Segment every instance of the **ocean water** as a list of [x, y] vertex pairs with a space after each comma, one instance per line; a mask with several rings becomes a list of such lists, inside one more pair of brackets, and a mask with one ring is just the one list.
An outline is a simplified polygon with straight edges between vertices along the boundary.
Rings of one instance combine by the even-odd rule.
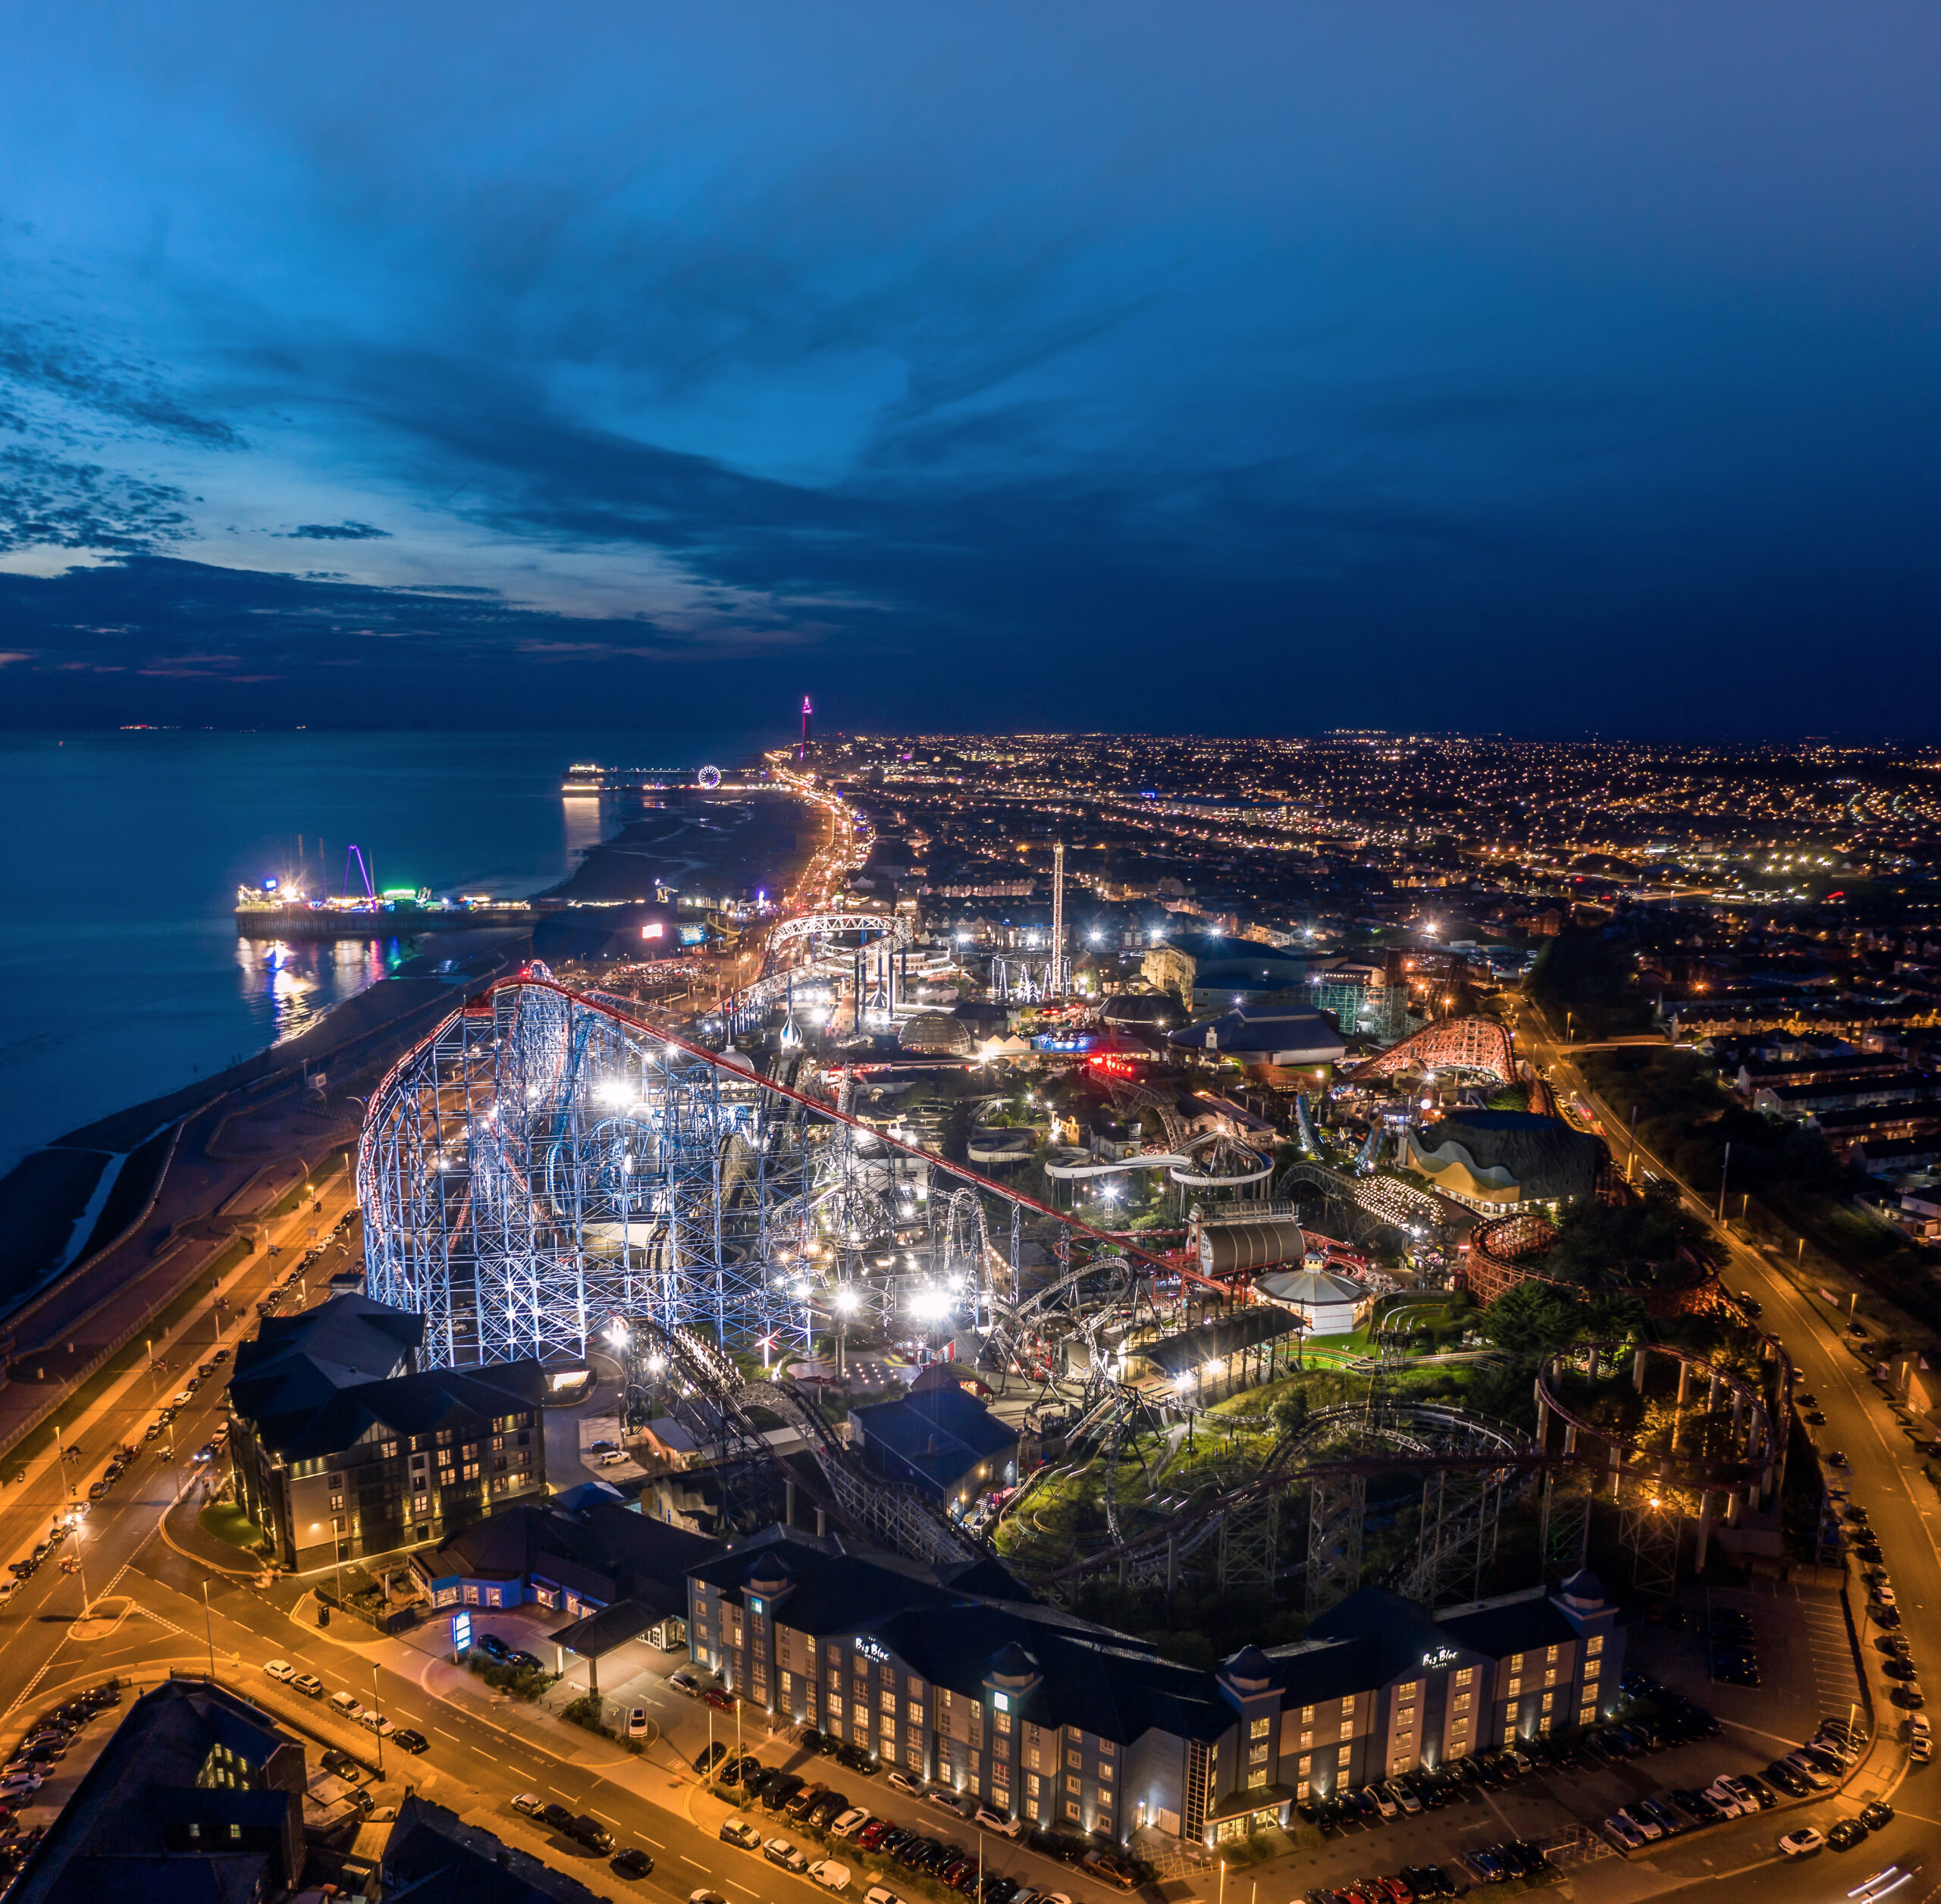
[[348, 848], [356, 844], [371, 861], [378, 886], [523, 896], [557, 883], [618, 820], [596, 801], [561, 797], [563, 770], [575, 761], [662, 767], [732, 764], [787, 736], [742, 733], [230, 733], [166, 732], [0, 736], [0, 1175], [35, 1146], [100, 1116], [171, 1090], [303, 1029], [408, 955], [394, 941], [274, 947], [237, 939], [231, 916], [237, 886], [302, 873], [311, 892], [343, 889]]

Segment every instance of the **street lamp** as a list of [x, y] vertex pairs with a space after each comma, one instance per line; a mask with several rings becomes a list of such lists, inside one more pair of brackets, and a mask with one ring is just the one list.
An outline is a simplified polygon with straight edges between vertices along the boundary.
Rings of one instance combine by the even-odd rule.
[[378, 1742], [378, 1760], [377, 1776], [381, 1783], [384, 1778], [381, 1704], [379, 1691], [377, 1664], [374, 1661], [372, 1666], [373, 1690], [373, 1709], [380, 1723], [374, 1728]]

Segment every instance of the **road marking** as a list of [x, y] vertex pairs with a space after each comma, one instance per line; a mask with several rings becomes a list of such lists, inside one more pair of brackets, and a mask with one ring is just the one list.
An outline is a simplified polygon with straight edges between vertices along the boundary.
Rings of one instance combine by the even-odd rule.
[[619, 1821], [607, 1815], [593, 1810], [591, 1815], [604, 1819], [606, 1822], [619, 1828], [625, 1829]]
[[682, 1861], [688, 1862], [695, 1868], [712, 1875], [709, 1868], [693, 1859], [685, 1854], [682, 1854]]
[[740, 1884], [738, 1880], [728, 1880], [727, 1881], [735, 1887], [742, 1890], [751, 1896], [759, 1896], [760, 1893], [755, 1891], [752, 1888]]
[[493, 1755], [484, 1752], [481, 1749], [473, 1748], [475, 1755], [494, 1763], [500, 1762]]
[[442, 1728], [434, 1726], [431, 1730], [455, 1743], [463, 1743], [458, 1737]]
[[659, 1841], [654, 1840], [642, 1833], [638, 1834], [644, 1838], [645, 1842], [660, 1849], [664, 1849], [664, 1846]]

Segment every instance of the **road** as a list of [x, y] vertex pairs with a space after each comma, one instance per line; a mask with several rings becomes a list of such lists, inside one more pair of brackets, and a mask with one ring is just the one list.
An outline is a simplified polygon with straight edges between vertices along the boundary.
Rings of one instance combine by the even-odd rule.
[[[1833, 1311], [1800, 1291], [1776, 1262], [1715, 1219], [1708, 1203], [1642, 1144], [1633, 1152], [1624, 1118], [1591, 1090], [1570, 1051], [1534, 1008], [1525, 1006], [1516, 1032], [1524, 1056], [1549, 1073], [1561, 1096], [1579, 1092], [1599, 1114], [1620, 1163], [1642, 1165], [1679, 1185], [1690, 1212], [1707, 1226], [1724, 1259], [1721, 1275], [1729, 1289], [1748, 1292], [1761, 1304], [1761, 1325], [1781, 1341], [1798, 1371], [1798, 1386], [1816, 1397], [1827, 1421], [1814, 1435], [1822, 1450], [1839, 1449], [1848, 1457], [1852, 1498], [1868, 1510], [1898, 1596], [1902, 1626], [1923, 1673], [1941, 1673], [1941, 1501], [1921, 1473], [1921, 1462], [1880, 1389], [1840, 1337]], [[1886, 1700], [1890, 1683], [1879, 1672], [1878, 1628], [1868, 1627], [1864, 1646], [1880, 1736], [1873, 1769], [1883, 1772], [1899, 1815], [1896, 1824], [1829, 1870], [1827, 1855], [1796, 1864], [1779, 1860], [1770, 1877], [1773, 1898], [1823, 1898], [1837, 1873], [1870, 1859], [1848, 1883], [1891, 1860], [1926, 1855], [1941, 1878], [1941, 1764], [1908, 1768], [1905, 1749], [1905, 1715]], [[1774, 1830], [1750, 1821], [1706, 1847], [1729, 1842], [1741, 1850], [1732, 1863], [1776, 1859]], [[1858, 1808], [1852, 1800], [1837, 1798], [1786, 1815], [1820, 1826]], [[1689, 1857], [1667, 1853], [1654, 1861], [1670, 1872], [1715, 1881], [1727, 1871], [1693, 1870]], [[1928, 1887], [1914, 1886], [1915, 1904]]]

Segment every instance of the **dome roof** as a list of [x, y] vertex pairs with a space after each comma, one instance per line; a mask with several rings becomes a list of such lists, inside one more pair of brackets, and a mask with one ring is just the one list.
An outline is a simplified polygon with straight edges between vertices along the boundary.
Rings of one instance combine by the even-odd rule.
[[904, 1049], [938, 1052], [954, 1054], [970, 1051], [973, 1041], [968, 1028], [950, 1014], [927, 1010], [917, 1013], [898, 1028], [898, 1043]]
[[1040, 1677], [1041, 1667], [1036, 1658], [1015, 1640], [1009, 1643], [989, 1659], [988, 1668], [991, 1679], [1008, 1689], [1020, 1689]]
[[1325, 1272], [1287, 1269], [1272, 1272], [1256, 1279], [1256, 1286], [1263, 1295], [1283, 1304], [1317, 1304], [1359, 1303], [1368, 1294], [1366, 1286], [1347, 1277]]
[[1609, 1604], [1609, 1592], [1599, 1577], [1587, 1567], [1581, 1569], [1563, 1582], [1559, 1595], [1566, 1604], [1579, 1611], [1594, 1611]]
[[1263, 1652], [1256, 1645], [1250, 1644], [1224, 1661], [1219, 1676], [1237, 1689], [1250, 1692], [1264, 1690], [1271, 1684], [1273, 1669]]
[[732, 1042], [719, 1053], [720, 1062], [752, 1074], [756, 1068], [750, 1056], [741, 1052]]

